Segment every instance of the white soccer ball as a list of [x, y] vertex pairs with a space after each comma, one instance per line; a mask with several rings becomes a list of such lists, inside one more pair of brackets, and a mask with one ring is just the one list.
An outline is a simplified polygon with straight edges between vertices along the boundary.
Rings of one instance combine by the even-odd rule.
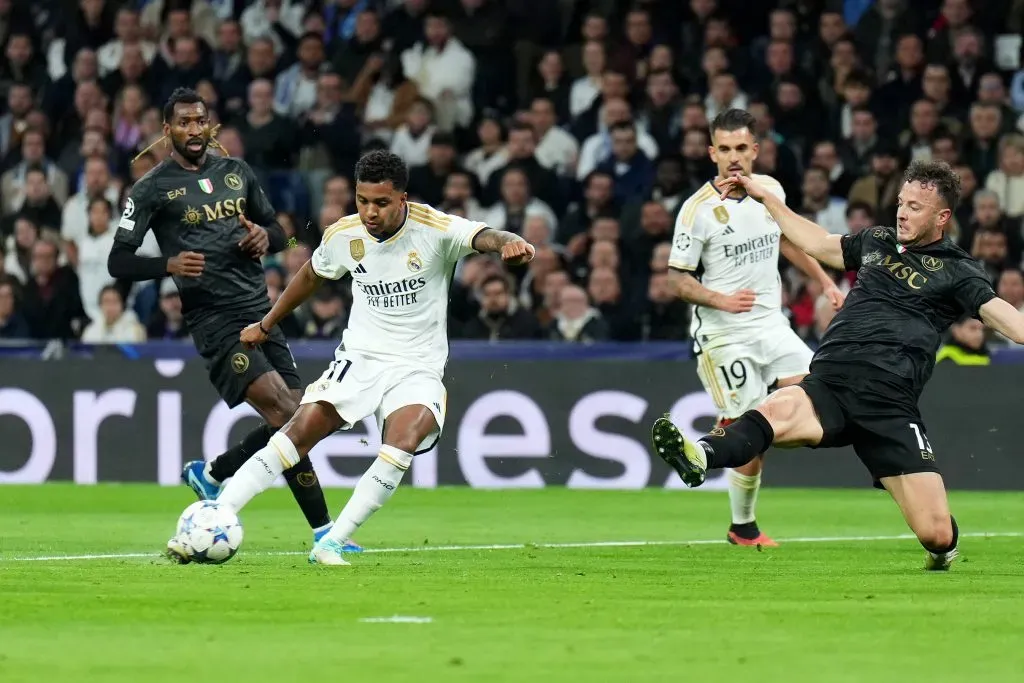
[[233, 557], [243, 541], [243, 528], [236, 514], [228, 508], [216, 502], [207, 500], [191, 504], [184, 510], [178, 520], [176, 538], [184, 547], [188, 553], [190, 560], [197, 563], [218, 564], [225, 562]]

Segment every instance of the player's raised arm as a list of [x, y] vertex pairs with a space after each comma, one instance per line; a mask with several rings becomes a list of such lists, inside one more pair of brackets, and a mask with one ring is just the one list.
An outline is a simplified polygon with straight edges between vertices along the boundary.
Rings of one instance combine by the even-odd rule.
[[535, 248], [521, 237], [515, 234], [487, 227], [483, 227], [475, 233], [471, 240], [471, 247], [479, 253], [499, 253], [503, 261], [511, 265], [519, 265], [531, 261], [535, 255]]
[[738, 186], [743, 188], [750, 197], [762, 203], [776, 221], [785, 236], [800, 249], [819, 261], [838, 270], [845, 270], [846, 266], [840, 236], [831, 234], [820, 226], [800, 216], [785, 205], [784, 201], [747, 176], [732, 176], [720, 182], [719, 188], [724, 198]]
[[995, 297], [980, 307], [980, 317], [984, 324], [1018, 344], [1024, 344], [1024, 315], [1003, 299]]
[[169, 274], [184, 277], [199, 277], [203, 271], [205, 260], [202, 254], [191, 252], [184, 252], [172, 257], [163, 256], [149, 257], [136, 254], [137, 250], [142, 246], [152, 218], [160, 208], [154, 185], [148, 177], [138, 181], [132, 189], [117, 229], [114, 244], [108, 258], [108, 271], [111, 277], [122, 280], [143, 281], [161, 278]]
[[838, 310], [844, 304], [845, 296], [836, 285], [833, 279], [821, 266], [818, 261], [811, 257], [805, 252], [796, 247], [789, 239], [783, 236], [779, 246], [782, 254], [790, 263], [807, 276], [816, 280], [821, 284], [823, 292], [834, 308]]

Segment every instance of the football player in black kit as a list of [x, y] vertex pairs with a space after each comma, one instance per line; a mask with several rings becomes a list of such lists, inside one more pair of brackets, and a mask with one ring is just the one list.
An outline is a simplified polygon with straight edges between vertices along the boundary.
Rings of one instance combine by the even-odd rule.
[[[285, 337], [279, 329], [271, 330], [268, 342], [256, 349], [244, 349], [239, 340], [241, 330], [271, 310], [260, 257], [286, 249], [287, 239], [271, 204], [245, 160], [209, 154], [212, 135], [207, 105], [195, 91], [179, 88], [172, 93], [163, 110], [165, 136], [172, 142], [171, 156], [138, 180], [133, 187], [118, 227], [108, 262], [109, 273], [114, 278], [141, 281], [172, 276], [180, 293], [184, 317], [197, 349], [205, 361], [211, 382], [229, 407], [248, 402], [266, 422], [211, 463], [187, 462], [181, 476], [202, 500], [217, 498], [223, 481], [232, 476], [250, 456], [265, 446], [274, 432], [285, 424], [296, 410], [303, 386]], [[326, 533], [332, 524], [321, 486], [308, 459], [285, 472], [285, 479], [314, 532], [314, 541]], [[135, 254], [148, 230], [153, 230], [164, 257], [146, 257]], [[352, 543], [348, 550], [360, 550]]]
[[856, 235], [835, 236], [798, 215], [748, 177], [730, 178], [721, 188], [724, 194], [738, 187], [765, 205], [789, 240], [832, 269], [857, 271], [857, 280], [844, 305], [826, 331], [805, 379], [798, 385], [781, 389], [734, 423], [691, 443], [667, 418], [657, 419], [652, 430], [654, 450], [692, 487], [703, 483], [708, 469], [737, 467], [746, 463], [770, 446], [819, 448], [851, 445], [879, 487], [888, 491], [927, 553], [925, 569], [946, 570], [957, 555], [958, 528], [950, 513], [946, 492], [918, 407], [918, 399], [933, 370], [941, 333], [963, 315], [973, 316], [1017, 343], [1024, 343], [1024, 315], [996, 295], [981, 266], [943, 234], [958, 205], [960, 178], [943, 162], [914, 162], [906, 171], [898, 199], [897, 227], [871, 227]]

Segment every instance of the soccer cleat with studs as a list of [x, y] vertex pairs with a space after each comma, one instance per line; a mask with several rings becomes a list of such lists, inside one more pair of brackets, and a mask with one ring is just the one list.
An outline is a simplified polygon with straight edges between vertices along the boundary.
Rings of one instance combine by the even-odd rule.
[[206, 462], [197, 460], [186, 463], [183, 468], [181, 475], [182, 481], [194, 491], [199, 500], [214, 500], [220, 495], [221, 487], [206, 480], [204, 474]]
[[958, 556], [958, 551], [956, 547], [946, 553], [937, 553], [927, 552], [925, 564], [925, 569], [929, 571], [947, 571], [950, 567], [952, 563]]
[[344, 545], [330, 538], [322, 538], [314, 547], [310, 553], [308, 560], [309, 564], [315, 565], [344, 566], [351, 564], [342, 557], [344, 551]]
[[187, 564], [191, 562], [191, 557], [186, 547], [176, 537], [170, 539], [167, 544], [165, 552], [165, 556], [172, 561], [178, 564]]
[[706, 479], [707, 463], [707, 457], [703, 447], [699, 444], [688, 441], [670, 420], [668, 414], [657, 419], [652, 428], [652, 442], [655, 453], [676, 471], [686, 486], [693, 488], [702, 485]]

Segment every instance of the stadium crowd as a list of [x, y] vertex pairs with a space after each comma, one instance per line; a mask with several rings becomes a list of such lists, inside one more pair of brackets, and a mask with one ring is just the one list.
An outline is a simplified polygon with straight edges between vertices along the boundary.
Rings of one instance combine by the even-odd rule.
[[[666, 271], [675, 216], [686, 197], [715, 175], [707, 156], [709, 120], [726, 107], [745, 108], [756, 116], [761, 147], [756, 169], [780, 180], [790, 205], [836, 234], [894, 222], [901, 170], [912, 159], [942, 158], [957, 168], [964, 190], [952, 238], [984, 263], [1003, 298], [1024, 308], [1024, 73], [1020, 62], [1023, 0], [178, 0], [0, 0], [0, 337], [118, 342], [187, 337], [172, 279], [132, 286], [111, 280], [106, 258], [130, 185], [169, 154], [162, 137], [160, 106], [175, 87], [194, 87], [209, 103], [223, 148], [251, 163], [297, 245], [265, 262], [269, 296], [274, 299], [317, 245], [321, 228], [354, 211], [352, 169], [361, 152], [383, 145], [401, 155], [410, 166], [409, 197], [523, 236], [538, 248], [536, 260], [513, 273], [483, 255], [469, 258], [459, 268], [451, 294], [451, 336], [470, 339], [663, 340], [687, 337], [689, 309], [669, 288]], [[350, 297], [344, 285], [324, 288], [283, 325], [289, 338], [336, 338], [345, 326]], [[833, 315], [818, 287], [782, 264], [786, 312], [801, 335], [813, 344]]]

